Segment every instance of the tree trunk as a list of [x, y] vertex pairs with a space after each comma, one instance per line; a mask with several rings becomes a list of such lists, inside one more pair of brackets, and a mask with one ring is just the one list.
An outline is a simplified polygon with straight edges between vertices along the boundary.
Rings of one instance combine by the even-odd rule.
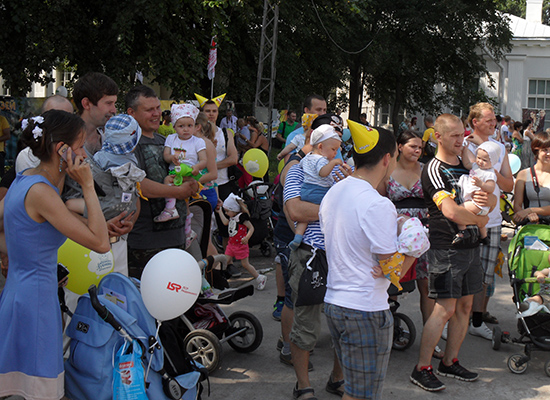
[[394, 134], [397, 138], [399, 127], [399, 114], [401, 107], [403, 103], [403, 94], [401, 88], [401, 83], [399, 80], [396, 84], [395, 98], [391, 107], [391, 120], [393, 127]]
[[350, 100], [349, 119], [355, 121], [359, 121], [359, 117], [361, 109], [362, 91], [362, 78], [361, 74], [362, 70], [359, 58], [358, 56], [354, 56], [352, 60], [350, 67], [349, 102]]

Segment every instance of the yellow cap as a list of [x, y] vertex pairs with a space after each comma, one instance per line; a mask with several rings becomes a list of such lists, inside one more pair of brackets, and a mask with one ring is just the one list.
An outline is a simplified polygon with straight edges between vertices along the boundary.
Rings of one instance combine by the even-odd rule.
[[348, 125], [354, 144], [354, 149], [358, 154], [362, 154], [366, 153], [370, 151], [375, 147], [378, 142], [379, 138], [379, 132], [375, 129], [371, 128], [350, 120], [347, 120]]
[[[201, 109], [204, 105], [208, 100], [208, 99], [196, 93], [194, 93], [196, 98], [197, 99], [199, 103], [199, 106]], [[226, 95], [226, 93], [223, 94], [212, 99], [211, 100], [217, 105], [218, 109], [219, 107], [223, 101]]]

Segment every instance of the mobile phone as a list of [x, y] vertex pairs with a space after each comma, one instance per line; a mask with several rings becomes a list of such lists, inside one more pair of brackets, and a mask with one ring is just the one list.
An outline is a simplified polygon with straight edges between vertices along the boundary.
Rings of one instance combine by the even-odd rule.
[[[69, 146], [68, 144], [63, 144], [63, 145], [58, 151], [59, 155], [67, 162], [67, 153]], [[76, 155], [73, 150], [72, 153], [72, 159], [73, 163], [76, 157]]]
[[60, 282], [66, 278], [70, 272], [63, 264], [59, 263], [57, 265], [57, 272], [58, 282]]

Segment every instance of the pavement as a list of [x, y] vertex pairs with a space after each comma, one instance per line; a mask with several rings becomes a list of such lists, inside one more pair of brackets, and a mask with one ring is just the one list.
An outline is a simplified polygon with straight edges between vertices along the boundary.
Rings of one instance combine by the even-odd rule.
[[[462, 365], [481, 374], [479, 380], [471, 383], [441, 377], [447, 389], [438, 393], [429, 393], [412, 384], [409, 380], [410, 374], [417, 361], [422, 327], [418, 291], [399, 297], [400, 311], [410, 317], [416, 326], [417, 336], [413, 345], [405, 351], [392, 351], [382, 397], [389, 400], [410, 400], [431, 398], [460, 399], [550, 399], [550, 378], [544, 372], [544, 364], [550, 360], [550, 353], [535, 352], [524, 375], [512, 374], [506, 365], [509, 355], [523, 353], [523, 347], [515, 344], [503, 344], [499, 351], [493, 350], [489, 340], [467, 334], [460, 353], [460, 361]], [[222, 344], [222, 358], [219, 369], [210, 374], [210, 398], [204, 394], [203, 399], [216, 400], [238, 399], [255, 400], [269, 400], [292, 399], [292, 389], [296, 381], [294, 369], [279, 362], [276, 343], [280, 335], [280, 323], [272, 319], [271, 315], [276, 295], [276, 288], [273, 257], [263, 257], [258, 248], [252, 248], [250, 260], [257, 269], [265, 269], [268, 279], [265, 291], [256, 291], [252, 297], [245, 298], [223, 308], [228, 315], [235, 311], [250, 311], [259, 318], [263, 328], [263, 341], [258, 349], [248, 354], [237, 353], [227, 344]], [[324, 388], [332, 367], [333, 360], [330, 336], [327, 325], [323, 324], [321, 337], [311, 357], [314, 369], [309, 375], [318, 400], [338, 400], [337, 396], [327, 393]], [[499, 319], [502, 330], [510, 332], [513, 337], [518, 337], [514, 306], [511, 299], [512, 293], [506, 273], [503, 278], [497, 277], [495, 294], [489, 304], [489, 311]], [[241, 267], [244, 275], [237, 280], [231, 280], [232, 285], [245, 284], [250, 278]], [[445, 341], [440, 341], [440, 347], [444, 349]], [[503, 243], [503, 248], [507, 248], [507, 243]], [[434, 367], [439, 362], [434, 359]]]

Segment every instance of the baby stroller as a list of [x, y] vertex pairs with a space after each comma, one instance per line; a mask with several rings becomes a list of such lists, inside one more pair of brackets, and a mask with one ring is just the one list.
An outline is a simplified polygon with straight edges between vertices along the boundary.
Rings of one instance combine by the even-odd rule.
[[[537, 283], [534, 274], [537, 270], [542, 270], [550, 267], [548, 260], [550, 250], [539, 250], [524, 248], [533, 242], [535, 236], [546, 245], [550, 245], [550, 227], [546, 225], [526, 225], [521, 228], [512, 240], [509, 246], [509, 270], [510, 282], [513, 289], [513, 301], [516, 306], [517, 312], [520, 313], [520, 304], [528, 298], [538, 293], [541, 285]], [[524, 354], [515, 354], [509, 357], [507, 364], [511, 372], [521, 374], [526, 371], [532, 352], [536, 350], [550, 351], [550, 313], [539, 313], [528, 317], [518, 316], [518, 326], [519, 338], [512, 338], [508, 332], [502, 332], [498, 325], [493, 328], [492, 348], [497, 351], [503, 343], [513, 342], [524, 345]], [[550, 377], [550, 360], [545, 365], [545, 373]]]
[[272, 184], [261, 181], [253, 181], [244, 189], [240, 190], [240, 195], [245, 202], [250, 212], [250, 220], [254, 228], [254, 232], [249, 241], [249, 246], [251, 247], [259, 244], [261, 253], [265, 257], [271, 256], [272, 248], [271, 244], [273, 236], [273, 224], [271, 220], [273, 200], [271, 196], [272, 188]]
[[[406, 282], [400, 282], [403, 290], [399, 290], [395, 285], [391, 284], [388, 290], [390, 310], [394, 319], [394, 330], [392, 347], [394, 350], [403, 351], [411, 347], [416, 339], [416, 328], [411, 318], [404, 314], [397, 311], [401, 304], [395, 298], [405, 293], [412, 293], [415, 289], [415, 280], [411, 280]], [[414, 268], [414, 264], [413, 266], [410, 268]]]
[[[98, 288], [91, 286], [88, 294], [81, 296], [72, 319], [67, 329], [67, 334], [71, 339], [70, 356], [65, 363], [65, 385], [67, 396], [74, 400], [109, 400], [113, 398], [114, 364], [114, 356], [125, 342], [139, 345], [147, 389], [147, 398], [165, 400], [185, 400], [200, 399], [202, 388], [201, 381], [207, 378], [207, 372], [201, 365], [192, 361], [172, 338], [175, 334], [168, 321], [157, 327], [156, 321], [147, 311], [139, 290], [139, 281], [133, 280], [118, 273], [111, 273], [101, 280]], [[163, 337], [172, 347], [162, 347]]]
[[248, 353], [257, 349], [261, 344], [263, 337], [263, 329], [259, 320], [251, 313], [244, 311], [237, 311], [228, 316], [219, 305], [229, 305], [236, 301], [253, 294], [255, 288], [250, 284], [237, 288], [228, 288], [220, 291], [209, 297], [200, 296], [194, 306], [178, 319], [177, 330], [183, 339], [183, 345], [185, 349], [194, 360], [205, 366], [208, 372], [214, 372], [219, 366], [222, 359], [222, 344], [227, 342], [236, 352]]

